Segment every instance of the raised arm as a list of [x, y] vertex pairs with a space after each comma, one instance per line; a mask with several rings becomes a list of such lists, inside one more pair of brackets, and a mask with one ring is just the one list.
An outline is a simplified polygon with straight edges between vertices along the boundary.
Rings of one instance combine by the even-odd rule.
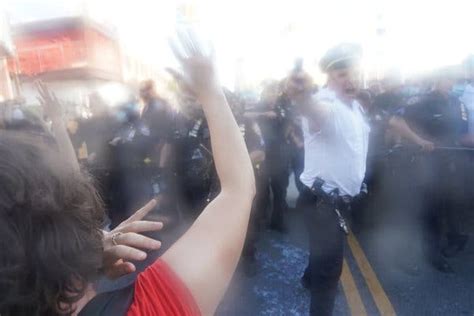
[[218, 82], [212, 58], [205, 55], [197, 42], [191, 34], [180, 34], [181, 50], [174, 45], [172, 47], [177, 58], [181, 63], [186, 81], [202, 105], [209, 126], [215, 163], [221, 186], [221, 192], [205, 209], [188, 231], [161, 257], [182, 280], [194, 297], [203, 315], [213, 314], [226, 290], [237, 265], [242, 249], [247, 229], [250, 211], [255, 192], [254, 174], [244, 141]]
[[59, 151], [66, 161], [70, 162], [73, 171], [78, 171], [80, 169], [76, 154], [67, 130], [64, 119], [62, 105], [54, 93], [51, 92], [45, 84], [41, 82], [37, 82], [37, 88], [39, 95], [38, 99], [45, 113], [52, 121], [52, 131], [56, 139]]

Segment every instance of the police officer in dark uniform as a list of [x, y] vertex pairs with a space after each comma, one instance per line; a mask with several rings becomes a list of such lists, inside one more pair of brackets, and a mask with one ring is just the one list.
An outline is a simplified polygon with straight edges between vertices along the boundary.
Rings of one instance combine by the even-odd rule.
[[[180, 199], [180, 206], [185, 214], [189, 216], [191, 221], [195, 220], [208, 203], [216, 197], [220, 190], [220, 184], [218, 180], [213, 160], [209, 130], [203, 113], [196, 104], [192, 96], [186, 96], [180, 93], [181, 111], [178, 121], [177, 136], [177, 166], [178, 184]], [[258, 124], [254, 121], [244, 116], [245, 105], [235, 94], [224, 88], [225, 95], [234, 114], [248, 148], [249, 154], [254, 167], [254, 171], [257, 179], [262, 179], [261, 171], [265, 156], [263, 139]], [[245, 245], [243, 251], [243, 257], [244, 269], [247, 274], [252, 275], [256, 273], [255, 258], [255, 243], [257, 239], [257, 220], [258, 214], [263, 208], [261, 199], [255, 198]], [[257, 185], [257, 191], [263, 187]], [[178, 81], [180, 77], [175, 77]]]
[[[442, 272], [451, 272], [452, 268], [441, 254], [449, 256], [462, 249], [467, 241], [467, 237], [459, 232], [459, 223], [456, 217], [459, 211], [459, 203], [463, 198], [462, 175], [462, 156], [457, 152], [446, 150], [436, 150], [432, 153], [425, 155], [420, 162], [420, 188], [423, 193], [423, 200], [422, 217], [425, 249], [428, 260], [435, 268]], [[430, 93], [419, 103], [407, 108], [405, 118], [426, 138], [433, 141], [437, 146], [446, 147], [457, 147], [463, 135], [467, 133], [467, 122], [468, 114], [464, 105], [458, 98], [450, 94], [455, 78], [449, 70], [439, 71], [435, 77], [435, 83], [434, 90]], [[443, 224], [447, 224], [447, 235], [443, 236]], [[446, 247], [442, 246], [443, 237], [448, 237]]]
[[291, 154], [290, 159], [290, 169], [293, 173], [296, 187], [299, 193], [303, 190], [303, 185], [299, 178], [304, 169], [304, 142], [301, 127], [301, 118], [297, 116], [292, 116], [291, 124], [288, 128], [287, 134], [290, 143], [289, 146]]
[[116, 189], [115, 191], [113, 212], [116, 213], [112, 221], [113, 227], [129, 216], [128, 211], [137, 209], [153, 197], [160, 197], [159, 207], [153, 215], [164, 222], [167, 227], [172, 227], [179, 220], [176, 208], [176, 202], [173, 197], [174, 183], [174, 176], [172, 163], [174, 126], [175, 114], [169, 104], [157, 95], [153, 81], [149, 80], [141, 83], [140, 90], [140, 97], [144, 107], [140, 108], [137, 103], [132, 101], [122, 107], [117, 114], [124, 121], [110, 144], [113, 150]]
[[168, 68], [167, 71], [173, 78], [177, 85], [176, 95], [178, 100], [179, 108], [179, 112], [176, 119], [176, 130], [174, 135], [176, 146], [176, 160], [177, 190], [179, 208], [182, 214], [186, 217], [187, 221], [192, 223], [199, 215], [210, 200], [213, 181], [216, 172], [213, 161], [209, 129], [201, 106], [197, 102], [196, 98], [193, 91], [189, 89], [181, 74], [173, 69]]
[[[370, 90], [363, 90], [359, 93], [358, 100], [363, 105], [370, 128], [367, 167], [366, 176], [364, 182], [367, 186], [367, 194], [364, 199], [357, 200], [354, 206], [353, 218], [354, 230], [358, 230], [367, 225], [374, 224], [385, 217], [391, 217], [390, 210], [394, 210], [398, 217], [403, 217], [401, 210], [407, 210], [410, 206], [401, 204], [407, 203], [406, 194], [412, 191], [411, 174], [406, 171], [411, 169], [411, 164], [410, 154], [404, 151], [392, 151], [393, 147], [404, 141], [414, 144], [426, 151], [431, 151], [434, 147], [433, 143], [421, 137], [410, 128], [403, 117], [406, 106], [405, 99], [402, 93], [402, 80], [392, 74], [383, 79], [385, 91], [379, 95], [373, 96]], [[380, 201], [384, 201], [383, 205], [379, 205]]]
[[210, 139], [210, 133], [203, 113], [198, 107], [191, 104], [186, 104], [178, 117], [177, 122], [176, 142], [177, 144], [177, 156], [176, 171], [177, 171], [180, 208], [183, 214], [187, 216], [192, 222], [197, 217], [207, 204], [207, 199], [209, 198], [214, 170]]
[[70, 133], [70, 137], [74, 147], [80, 164], [92, 174], [109, 213], [111, 212], [112, 194], [113, 186], [112, 171], [111, 169], [113, 165], [111, 148], [108, 143], [113, 139], [114, 135], [119, 127], [119, 123], [113, 115], [109, 107], [96, 92], [89, 96], [89, 106], [91, 113], [91, 117], [84, 119], [78, 119], [73, 122], [78, 125], [74, 133]]
[[292, 104], [287, 95], [289, 94], [293, 94], [298, 91], [309, 90], [316, 94], [318, 87], [313, 84], [312, 78], [303, 70], [302, 60], [298, 59], [294, 68], [284, 82], [285, 90], [281, 98], [286, 102], [285, 108], [288, 109], [288, 118], [285, 133], [289, 143], [290, 159], [290, 169], [294, 174], [296, 188], [301, 193], [304, 188], [303, 184], [299, 178], [304, 168], [304, 142], [301, 124], [301, 116], [295, 108], [297, 105]]
[[260, 128], [256, 121], [245, 116], [245, 104], [237, 95], [226, 89], [224, 90], [227, 100], [234, 114], [236, 120], [246, 144], [253, 167], [256, 180], [256, 197], [252, 207], [246, 239], [242, 253], [243, 265], [244, 271], [248, 276], [252, 276], [257, 273], [256, 258], [256, 243], [258, 239], [258, 222], [261, 218], [261, 214], [264, 209], [264, 205], [265, 201], [260, 193], [260, 191], [265, 189], [265, 177], [262, 172], [264, 168], [265, 158], [265, 145]]
[[[220, 189], [217, 179], [213, 162], [212, 151], [208, 127], [203, 113], [193, 102], [192, 97], [182, 101], [182, 110], [178, 118], [176, 137], [178, 141], [178, 148], [177, 155], [178, 165], [177, 170], [179, 178], [179, 186], [182, 192], [186, 201], [188, 210], [197, 215], [218, 193]], [[260, 162], [264, 160], [263, 141], [258, 125], [253, 121], [243, 116], [244, 106], [238, 97], [228, 90], [224, 89], [225, 92], [240, 128], [247, 143], [252, 160], [259, 161], [255, 166], [259, 171], [260, 167]]]
[[[288, 110], [289, 102], [287, 98], [281, 94], [281, 83], [275, 82], [266, 87], [262, 93], [260, 106], [245, 113], [247, 118], [256, 120], [260, 126], [265, 144], [265, 154], [266, 158], [263, 173], [266, 178], [266, 188], [261, 192], [265, 207], [273, 204], [273, 209], [270, 221], [270, 228], [280, 232], [286, 232], [284, 220], [284, 215], [288, 208], [286, 200], [287, 189], [289, 182], [289, 164], [290, 158], [288, 134], [286, 133], [288, 124]], [[270, 203], [270, 191], [274, 200]]]

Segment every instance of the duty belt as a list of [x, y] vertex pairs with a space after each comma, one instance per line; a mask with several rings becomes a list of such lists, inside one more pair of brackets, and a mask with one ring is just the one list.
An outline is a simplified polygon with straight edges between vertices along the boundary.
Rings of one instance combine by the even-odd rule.
[[322, 187], [325, 181], [317, 177], [310, 190], [317, 198], [332, 206], [336, 215], [338, 219], [338, 223], [340, 227], [344, 232], [347, 236], [349, 233], [349, 229], [347, 223], [340, 210], [345, 209], [349, 210], [353, 199], [351, 196], [345, 195], [339, 195], [339, 189], [337, 188], [329, 192], [325, 192]]

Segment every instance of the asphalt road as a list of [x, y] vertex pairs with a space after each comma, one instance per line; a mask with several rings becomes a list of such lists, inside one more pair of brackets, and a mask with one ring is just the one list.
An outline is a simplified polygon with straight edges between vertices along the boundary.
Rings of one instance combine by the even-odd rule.
[[[452, 274], [444, 274], [435, 270], [424, 261], [417, 231], [409, 227], [385, 224], [361, 229], [358, 233], [350, 235], [346, 245], [345, 264], [334, 311], [334, 315], [401, 315], [405, 316], [432, 315], [446, 316], [457, 315], [474, 315], [474, 238], [472, 234], [466, 249], [455, 258], [449, 260], [456, 273]], [[251, 277], [245, 276], [242, 269], [238, 269], [231, 286], [218, 311], [218, 315], [307, 315], [309, 310], [309, 291], [302, 287], [300, 279], [308, 259], [306, 235], [301, 214], [292, 208], [287, 215], [289, 231], [286, 235], [269, 230], [261, 232], [257, 248], [258, 275]], [[289, 200], [291, 206], [296, 196], [295, 189], [290, 187]]]

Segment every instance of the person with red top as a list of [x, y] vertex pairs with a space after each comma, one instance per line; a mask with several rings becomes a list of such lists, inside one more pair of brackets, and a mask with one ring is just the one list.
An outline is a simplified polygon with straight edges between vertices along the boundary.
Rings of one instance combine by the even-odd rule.
[[0, 310], [1, 316], [22, 315], [202, 315], [209, 315], [214, 313], [229, 284], [240, 257], [245, 238], [255, 187], [252, 165], [242, 136], [220, 87], [212, 57], [206, 54], [190, 32], [179, 33], [180, 45], [171, 46], [183, 69], [183, 77], [188, 87], [202, 104], [210, 130], [215, 163], [221, 186], [221, 192], [206, 208], [187, 232], [156, 261], [137, 277], [132, 285], [110, 293], [96, 294], [93, 282], [103, 273], [114, 278], [135, 271], [134, 261], [144, 260], [148, 254], [143, 250], [156, 250], [161, 244], [141, 233], [160, 230], [163, 224], [144, 220], [147, 213], [157, 205], [154, 199], [108, 234], [101, 231], [104, 212], [91, 182], [58, 153], [59, 144], [49, 146], [38, 136], [9, 132], [0, 133], [0, 244], [2, 251], [0, 255]]

